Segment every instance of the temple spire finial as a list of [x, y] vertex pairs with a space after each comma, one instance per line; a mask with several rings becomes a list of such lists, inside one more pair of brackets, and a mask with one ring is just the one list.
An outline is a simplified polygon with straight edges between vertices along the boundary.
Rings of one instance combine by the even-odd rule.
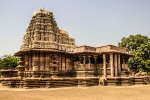
[[42, 6], [42, 10], [45, 10], [44, 6], [43, 8]]

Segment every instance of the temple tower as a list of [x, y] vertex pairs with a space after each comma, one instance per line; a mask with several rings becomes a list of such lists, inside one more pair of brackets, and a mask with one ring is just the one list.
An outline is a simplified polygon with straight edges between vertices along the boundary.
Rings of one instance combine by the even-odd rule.
[[75, 46], [75, 40], [68, 35], [67, 31], [66, 31], [59, 29], [56, 22], [52, 12], [47, 11], [47, 10], [43, 8], [34, 12], [34, 13], [28, 27], [24, 36], [22, 45], [20, 50], [37, 49], [50, 49], [50, 48], [62, 50], [69, 51], [73, 51], [73, 49]]
[[68, 53], [73, 52], [74, 48], [76, 47], [75, 44], [75, 39], [70, 37], [67, 31], [63, 30], [58, 27], [52, 12], [47, 11], [47, 10], [43, 8], [34, 12], [34, 13], [28, 27], [24, 36], [22, 44], [20, 49], [21, 50], [14, 54], [17, 56], [20, 56], [20, 61], [22, 65], [17, 66], [19, 70], [18, 74], [19, 76], [32, 77], [48, 77], [54, 74], [56, 75], [60, 70], [67, 70], [71, 67], [69, 66], [71, 62], [67, 62], [67, 55], [69, 54], [64, 54], [68, 52]]

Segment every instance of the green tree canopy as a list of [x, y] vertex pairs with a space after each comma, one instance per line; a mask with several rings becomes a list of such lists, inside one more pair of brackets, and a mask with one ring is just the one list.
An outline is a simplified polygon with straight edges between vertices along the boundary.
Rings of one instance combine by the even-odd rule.
[[143, 71], [150, 72], [150, 40], [147, 36], [143, 36], [143, 35], [138, 34], [136, 35], [131, 35], [128, 37], [127, 38], [123, 37], [121, 40], [121, 42], [118, 42], [118, 46], [121, 47], [125, 47], [127, 50], [127, 52], [135, 55], [135, 57], [130, 58], [128, 63], [130, 68], [133, 69], [135, 69], [137, 71]]
[[19, 60], [18, 58], [14, 56], [8, 55], [9, 56], [2, 57], [0, 60], [0, 69], [5, 66], [7, 67], [11, 67], [15, 68], [18, 64]]

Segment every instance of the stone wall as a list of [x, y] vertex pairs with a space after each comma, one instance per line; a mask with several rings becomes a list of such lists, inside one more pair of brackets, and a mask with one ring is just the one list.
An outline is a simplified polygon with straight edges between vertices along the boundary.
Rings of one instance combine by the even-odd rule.
[[83, 45], [85, 46], [80, 46], [75, 48], [73, 51], [76, 52], [92, 52], [96, 51], [96, 48], [95, 47], [87, 46]]
[[107, 46], [98, 47], [96, 48], [96, 52], [105, 52], [113, 50], [124, 53], [126, 53], [126, 49], [121, 47], [119, 47], [112, 45], [105, 45]]
[[122, 86], [127, 85], [125, 86], [138, 85], [146, 85], [150, 83], [150, 77], [146, 76], [144, 77], [121, 77], [123, 78], [115, 77], [112, 78], [108, 77], [110, 78], [105, 78], [105, 79], [100, 77], [90, 78], [86, 77], [88, 78], [28, 78], [21, 80], [23, 79], [15, 78], [5, 78], [1, 79], [0, 77], [0, 84], [4, 85], [2, 86], [7, 86], [13, 88], [51, 88], [64, 87], [68, 87], [85, 86], [93, 86], [104, 85], [108, 86], [112, 85], [117, 86]]
[[114, 50], [119, 51], [123, 53], [126, 53], [126, 49], [124, 48], [111, 45], [110, 48], [110, 50]]

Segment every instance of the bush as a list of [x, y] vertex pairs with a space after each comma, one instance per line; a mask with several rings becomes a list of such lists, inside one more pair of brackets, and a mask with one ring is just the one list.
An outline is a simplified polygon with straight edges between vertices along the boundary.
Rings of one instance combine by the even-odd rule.
[[14, 67], [18, 66], [19, 60], [17, 57], [13, 56], [8, 56], [0, 60], [0, 69], [3, 67], [11, 67], [16, 68]]

